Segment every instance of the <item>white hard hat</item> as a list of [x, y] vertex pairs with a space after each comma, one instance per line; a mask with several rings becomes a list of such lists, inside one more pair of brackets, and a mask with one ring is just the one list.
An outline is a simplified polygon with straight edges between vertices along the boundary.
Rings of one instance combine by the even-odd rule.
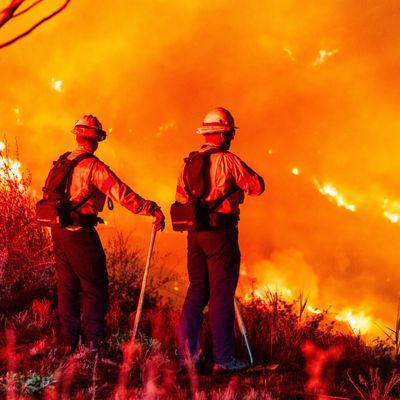
[[70, 131], [80, 137], [98, 141], [104, 141], [107, 135], [106, 132], [102, 129], [102, 125], [96, 117], [92, 115], [85, 115], [79, 119], [76, 123], [72, 131]]
[[204, 118], [203, 123], [201, 127], [197, 128], [196, 133], [203, 135], [210, 135], [225, 132], [233, 131], [239, 128], [235, 126], [233, 117], [230, 112], [226, 109], [222, 107], [217, 107], [208, 112]]

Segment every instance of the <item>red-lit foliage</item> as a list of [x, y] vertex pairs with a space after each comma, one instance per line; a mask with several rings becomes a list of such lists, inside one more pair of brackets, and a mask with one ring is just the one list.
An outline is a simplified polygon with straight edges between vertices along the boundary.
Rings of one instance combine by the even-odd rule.
[[305, 369], [309, 377], [306, 386], [306, 391], [314, 394], [323, 395], [327, 394], [334, 381], [334, 375], [337, 362], [343, 357], [343, 348], [340, 346], [333, 346], [326, 349], [322, 349], [316, 346], [310, 341], [305, 341], [301, 347], [306, 361], [306, 365]]
[[43, 229], [38, 229], [34, 222], [34, 203], [30, 191], [30, 177], [28, 173], [21, 173], [19, 165], [19, 161], [11, 158], [7, 146], [0, 154], [0, 283], [0, 314], [4, 316], [8, 313], [28, 308], [33, 298], [52, 297], [54, 292], [54, 284], [53, 259], [51, 251], [51, 244], [48, 232]]

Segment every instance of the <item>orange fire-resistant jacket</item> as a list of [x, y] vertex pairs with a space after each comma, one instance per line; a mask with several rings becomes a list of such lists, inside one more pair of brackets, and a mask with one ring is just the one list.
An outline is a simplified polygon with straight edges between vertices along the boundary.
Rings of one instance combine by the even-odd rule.
[[[239, 214], [239, 206], [244, 200], [244, 192], [252, 196], [257, 196], [263, 193], [265, 188], [263, 178], [255, 172], [233, 153], [226, 151], [227, 152], [210, 153], [210, 177], [211, 189], [205, 200], [208, 201], [214, 201], [221, 197], [230, 190], [234, 186], [240, 188], [232, 194], [214, 211], [224, 213]], [[184, 164], [180, 172], [176, 193], [176, 201], [183, 204], [189, 202], [189, 197], [185, 190], [185, 186], [183, 178]], [[217, 146], [208, 143], [202, 147], [200, 151], [204, 151]]]
[[[105, 202], [106, 196], [108, 196], [135, 214], [147, 215], [151, 215], [149, 211], [154, 204], [152, 201], [146, 200], [132, 190], [129, 186], [122, 182], [110, 168], [97, 158], [85, 158], [75, 168], [72, 175], [70, 190], [70, 199], [73, 207], [97, 188], [95, 194], [76, 211], [83, 214], [96, 214], [103, 210]], [[71, 153], [68, 158], [72, 159], [85, 152], [84, 148], [79, 147]]]

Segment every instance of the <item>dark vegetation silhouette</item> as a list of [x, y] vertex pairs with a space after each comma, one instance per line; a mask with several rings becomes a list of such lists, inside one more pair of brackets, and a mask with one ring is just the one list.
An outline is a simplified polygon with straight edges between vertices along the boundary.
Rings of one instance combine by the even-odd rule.
[[[46, 0], [26, 1], [28, 0], [11, 0], [8, 5], [1, 9], [0, 10], [0, 29], [6, 25], [12, 23], [14, 19], [23, 15], [31, 11]], [[11, 45], [21, 39], [27, 36], [39, 27], [39, 26], [53, 18], [60, 13], [67, 7], [71, 0], [66, 0], [64, 3], [49, 14], [37, 20], [33, 25], [12, 37], [8, 39], [3, 42], [0, 41], [0, 49], [4, 48]]]

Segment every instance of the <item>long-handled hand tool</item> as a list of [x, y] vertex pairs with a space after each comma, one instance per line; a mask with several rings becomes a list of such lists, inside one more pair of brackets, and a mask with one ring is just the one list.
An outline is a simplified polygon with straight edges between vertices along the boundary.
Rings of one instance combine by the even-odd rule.
[[244, 339], [245, 344], [248, 352], [250, 364], [252, 367], [254, 364], [254, 362], [247, 334], [243, 319], [242, 317], [238, 306], [236, 300], [234, 302], [234, 306], [236, 318], [239, 328]]
[[153, 225], [147, 257], [142, 283], [141, 289], [139, 297], [137, 309], [135, 317], [133, 331], [132, 336], [132, 340], [135, 340], [138, 327], [142, 311], [144, 298], [145, 290], [150, 263], [156, 236], [156, 227], [157, 226]]

